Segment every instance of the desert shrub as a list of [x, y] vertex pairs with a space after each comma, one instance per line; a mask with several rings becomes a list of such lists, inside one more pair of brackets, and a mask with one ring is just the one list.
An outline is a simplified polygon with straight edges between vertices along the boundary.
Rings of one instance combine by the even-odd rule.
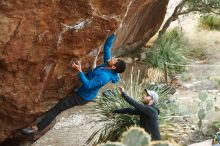
[[199, 19], [199, 24], [202, 28], [212, 30], [220, 30], [220, 17], [219, 17], [215, 15], [207, 14], [209, 15], [202, 15]]

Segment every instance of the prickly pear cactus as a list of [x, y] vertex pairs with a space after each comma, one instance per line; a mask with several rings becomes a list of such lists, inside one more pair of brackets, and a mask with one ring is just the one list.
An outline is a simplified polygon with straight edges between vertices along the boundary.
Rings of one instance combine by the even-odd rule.
[[107, 142], [107, 143], [99, 145], [97, 146], [127, 146], [123, 144], [121, 144], [123, 143], [113, 142]]
[[127, 146], [149, 146], [150, 144], [151, 139], [149, 134], [146, 133], [143, 129], [135, 127], [130, 128], [127, 132], [126, 132], [123, 134], [122, 139], [122, 143], [126, 145]]
[[97, 145], [100, 146], [179, 146], [173, 142], [164, 141], [160, 141], [152, 142], [151, 141], [150, 135], [146, 133], [143, 129], [135, 127], [133, 127], [128, 130], [128, 131], [123, 134], [122, 139], [122, 143], [114, 142], [109, 142], [105, 144]]
[[204, 91], [199, 93], [199, 98], [201, 101], [205, 101], [208, 97], [209, 96], [207, 92]]

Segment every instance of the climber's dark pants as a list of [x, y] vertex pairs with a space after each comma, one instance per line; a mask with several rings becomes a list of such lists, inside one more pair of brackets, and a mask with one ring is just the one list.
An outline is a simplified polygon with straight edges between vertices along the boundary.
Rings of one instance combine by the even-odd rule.
[[61, 100], [53, 107], [48, 111], [46, 113], [37, 125], [38, 129], [41, 130], [45, 129], [56, 117], [58, 115], [63, 111], [78, 105], [83, 105], [89, 102], [90, 101], [87, 101], [82, 98], [74, 91], [75, 92], [73, 92], [65, 97]]

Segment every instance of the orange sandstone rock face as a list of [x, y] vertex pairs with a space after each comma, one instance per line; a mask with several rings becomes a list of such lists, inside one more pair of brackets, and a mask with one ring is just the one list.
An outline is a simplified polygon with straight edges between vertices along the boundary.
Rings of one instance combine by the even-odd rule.
[[[17, 130], [28, 125], [60, 99], [74, 87], [79, 86], [79, 81], [74, 70], [71, 67], [71, 59], [81, 59], [84, 72], [91, 67], [98, 50], [105, 40], [109, 33], [117, 31], [118, 37], [114, 45], [113, 52], [117, 54], [118, 52], [117, 48], [122, 48], [126, 50], [131, 50], [142, 46], [153, 35], [157, 32], [164, 18], [168, 0], [45, 0], [2, 0], [0, 3], [0, 106], [0, 142], [5, 140]], [[102, 53], [98, 54], [101, 58]]]

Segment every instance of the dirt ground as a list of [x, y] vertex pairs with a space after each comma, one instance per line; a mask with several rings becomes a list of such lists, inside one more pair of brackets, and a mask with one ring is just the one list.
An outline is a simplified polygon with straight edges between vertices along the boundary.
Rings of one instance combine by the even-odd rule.
[[84, 106], [75, 107], [66, 111], [62, 113], [57, 117], [57, 121], [53, 128], [50, 130], [43, 136], [32, 145], [33, 146], [87, 146], [83, 143], [85, 143], [94, 130], [95, 130], [102, 125], [91, 122], [91, 121], [96, 119], [97, 117], [94, 115], [89, 114], [93, 111], [90, 111], [92, 106], [94, 106], [94, 103], [90, 103]]
[[[174, 96], [181, 99], [182, 103], [186, 105], [187, 108], [193, 108], [194, 106], [193, 99], [198, 98], [198, 93], [205, 90], [211, 96], [218, 100], [217, 104], [220, 105], [220, 92], [213, 83], [214, 82], [209, 79], [214, 78], [219, 78], [220, 76], [220, 31], [209, 31], [198, 28], [197, 22], [199, 15], [195, 15], [191, 16], [187, 16], [180, 19], [180, 24], [178, 22], [172, 25], [173, 28], [175, 25], [181, 25], [184, 33], [187, 37], [191, 46], [197, 48], [203, 47], [208, 58], [204, 61], [192, 60], [190, 65], [199, 65], [196, 67], [189, 67], [186, 76], [190, 76], [191, 80], [182, 81], [182, 87], [178, 89]], [[81, 107], [77, 107], [64, 112], [57, 118], [57, 122], [55, 126], [31, 146], [86, 146], [85, 143], [88, 138], [94, 130], [100, 127], [101, 125], [90, 121], [94, 119], [94, 115], [91, 115], [90, 107], [95, 105], [92, 103]], [[220, 113], [211, 113], [206, 116], [205, 123], [211, 123], [211, 121], [220, 120]], [[208, 65], [218, 65], [216, 66], [206, 66]]]

